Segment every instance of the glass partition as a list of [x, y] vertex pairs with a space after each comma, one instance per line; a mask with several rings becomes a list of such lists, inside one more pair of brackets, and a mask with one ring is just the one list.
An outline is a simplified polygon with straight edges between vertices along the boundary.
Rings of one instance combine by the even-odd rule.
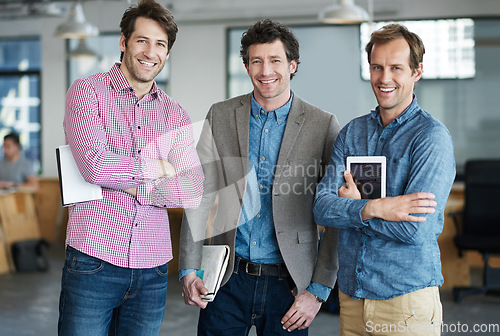
[[[40, 150], [41, 146], [40, 135], [41, 128], [40, 109], [40, 71], [41, 65], [40, 41], [36, 39], [10, 40], [0, 40], [0, 144], [3, 143], [3, 137], [13, 131], [19, 134], [24, 156], [34, 162], [36, 171], [40, 170]], [[3, 157], [3, 150], [0, 156]]]

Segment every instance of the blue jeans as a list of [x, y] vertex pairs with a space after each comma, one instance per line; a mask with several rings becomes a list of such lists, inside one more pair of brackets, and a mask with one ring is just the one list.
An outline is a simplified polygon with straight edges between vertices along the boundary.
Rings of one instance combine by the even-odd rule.
[[66, 260], [63, 268], [59, 310], [58, 335], [63, 336], [87, 336], [126, 335], [149, 336], [158, 335], [163, 318], [164, 312], [167, 288], [167, 264], [152, 269], [130, 269], [118, 267], [82, 253], [68, 246], [66, 250]]
[[253, 324], [256, 328], [257, 335], [261, 336], [284, 335], [308, 335], [308, 329], [288, 332], [282, 328], [281, 319], [295, 301], [289, 284], [290, 278], [280, 278], [276, 276], [257, 276], [246, 274], [243, 268], [235, 270], [227, 283], [220, 288], [214, 301], [209, 303], [206, 308], [200, 310], [198, 329], [198, 336], [247, 336]]

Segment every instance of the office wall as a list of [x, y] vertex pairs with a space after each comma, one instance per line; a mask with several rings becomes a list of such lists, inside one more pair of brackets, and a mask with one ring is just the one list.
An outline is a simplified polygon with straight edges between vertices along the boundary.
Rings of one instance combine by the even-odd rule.
[[[171, 55], [171, 95], [189, 110], [193, 121], [202, 120], [211, 103], [225, 98], [226, 86], [225, 60], [226, 54], [226, 28], [230, 26], [248, 26], [257, 18], [269, 16], [290, 24], [299, 23], [316, 23], [315, 14], [322, 8], [330, 4], [331, 0], [313, 0], [309, 1], [293, 0], [258, 0], [254, 2], [218, 0], [208, 1], [185, 1], [175, 0], [173, 9], [180, 28], [179, 36]], [[65, 41], [54, 37], [53, 33], [57, 25], [63, 22], [62, 18], [35, 18], [28, 20], [0, 20], [0, 38], [20, 36], [40, 36], [42, 43], [42, 175], [50, 177], [57, 175], [54, 148], [64, 142], [62, 123], [67, 84]], [[326, 88], [320, 76], [308, 70], [309, 65], [304, 62], [300, 70], [305, 81], [292, 82], [296, 91], [300, 96], [303, 85], [318, 85], [317, 93], [307, 94], [304, 98], [339, 115], [342, 124], [373, 106], [369, 85], [353, 75], [352, 64], [336, 68], [336, 80], [328, 82], [331, 86]], [[398, 18], [422, 18], [478, 16], [500, 16], [500, 2], [495, 0], [424, 0], [420, 1], [400, 0], [375, 0], [375, 14], [384, 19], [396, 14]], [[117, 32], [121, 15], [127, 7], [127, 1], [92, 1], [83, 3], [87, 19], [97, 25], [102, 32]], [[434, 106], [436, 102], [460, 106], [461, 102], [451, 101], [453, 97], [471, 89], [464, 84], [448, 88], [431, 83], [429, 90], [436, 90], [426, 95], [422, 105]], [[347, 62], [355, 62], [350, 54], [357, 48], [356, 28], [352, 26], [338, 29], [343, 42], [335, 56]], [[485, 74], [486, 86], [498, 86], [497, 79]], [[479, 101], [481, 110], [495, 108], [492, 101]], [[366, 6], [367, 0], [357, 0], [358, 4]], [[244, 11], [244, 3], [251, 7]], [[439, 90], [452, 91], [438, 94]], [[471, 90], [483, 90], [482, 86]], [[209, 12], [204, 15], [202, 7]], [[328, 104], [336, 104], [333, 109]], [[324, 95], [322, 89], [328, 89]], [[468, 111], [461, 114], [469, 115]], [[307, 58], [305, 49], [303, 55]], [[308, 44], [306, 39], [303, 46]]]

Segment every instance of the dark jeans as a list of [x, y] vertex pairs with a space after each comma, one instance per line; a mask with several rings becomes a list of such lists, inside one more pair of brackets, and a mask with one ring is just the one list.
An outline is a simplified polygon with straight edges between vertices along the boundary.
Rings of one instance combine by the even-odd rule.
[[104, 336], [108, 335], [131, 336], [158, 336], [164, 312], [167, 284], [167, 264], [149, 269], [130, 269], [118, 267], [82, 253], [68, 246], [66, 253], [66, 258], [63, 270], [59, 311], [58, 332], [60, 336]]
[[246, 274], [243, 267], [236, 269], [229, 280], [219, 291], [214, 301], [209, 303], [205, 309], [200, 310], [198, 329], [198, 336], [245, 336], [249, 334], [250, 328], [255, 325], [258, 336], [285, 335], [308, 335], [308, 330], [296, 330], [290, 333], [282, 328], [281, 319], [295, 301], [288, 284], [289, 278], [281, 278], [277, 276], [258, 276]]

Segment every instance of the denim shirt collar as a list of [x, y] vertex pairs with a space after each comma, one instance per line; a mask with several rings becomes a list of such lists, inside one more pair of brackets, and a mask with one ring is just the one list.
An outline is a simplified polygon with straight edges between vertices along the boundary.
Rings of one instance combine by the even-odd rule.
[[[413, 94], [413, 99], [411, 104], [397, 117], [390, 123], [393, 125], [397, 124], [401, 125], [407, 120], [413, 117], [420, 109], [415, 94]], [[380, 106], [377, 106], [376, 109], [371, 111], [371, 117], [376, 120], [377, 120], [380, 125], [382, 125], [382, 123], [380, 119]]]
[[254, 118], [259, 118], [261, 109], [262, 110], [268, 113], [268, 116], [273, 116], [275, 119], [278, 125], [285, 121], [289, 113], [291, 107], [291, 103], [293, 99], [293, 91], [290, 91], [290, 98], [286, 104], [272, 111], [267, 111], [262, 107], [260, 105], [255, 99], [252, 93], [251, 100], [251, 113]]

